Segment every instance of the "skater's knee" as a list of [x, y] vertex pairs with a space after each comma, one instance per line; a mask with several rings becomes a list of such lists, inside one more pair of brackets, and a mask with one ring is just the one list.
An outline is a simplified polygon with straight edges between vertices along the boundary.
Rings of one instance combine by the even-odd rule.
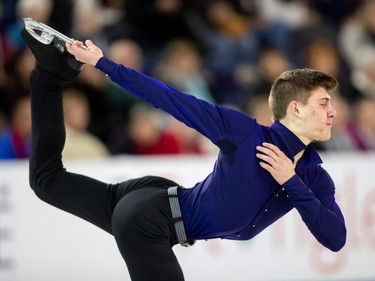
[[42, 179], [37, 173], [34, 173], [30, 172], [29, 177], [29, 184], [31, 188], [39, 198], [43, 197], [45, 194], [45, 190], [46, 190], [44, 181]]
[[60, 175], [62, 175], [62, 171], [64, 171], [64, 169], [39, 169], [35, 168], [32, 166], [30, 166], [29, 177], [29, 184], [31, 188], [35, 193], [37, 196], [43, 200], [45, 200], [44, 198], [48, 197], [48, 191]]
[[35, 191], [38, 187], [38, 183], [39, 179], [38, 174], [31, 164], [31, 162], [30, 161], [29, 174], [29, 184], [31, 188], [31, 189]]

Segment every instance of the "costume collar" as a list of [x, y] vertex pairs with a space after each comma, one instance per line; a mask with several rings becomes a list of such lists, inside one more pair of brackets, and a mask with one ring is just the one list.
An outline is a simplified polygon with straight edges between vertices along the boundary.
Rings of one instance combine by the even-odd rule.
[[271, 131], [272, 130], [281, 138], [282, 142], [280, 149], [282, 149], [285, 154], [293, 161], [295, 155], [304, 150], [305, 150], [304, 154], [299, 162], [303, 162], [307, 166], [321, 164], [322, 162], [321, 158], [311, 145], [306, 146], [296, 135], [285, 126], [281, 123], [279, 121], [275, 121], [270, 127]]

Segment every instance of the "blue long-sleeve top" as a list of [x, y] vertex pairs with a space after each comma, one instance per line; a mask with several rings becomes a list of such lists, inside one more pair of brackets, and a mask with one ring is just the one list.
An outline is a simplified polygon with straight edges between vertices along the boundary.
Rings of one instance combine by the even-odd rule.
[[[252, 238], [274, 222], [294, 208], [298, 211], [306, 226], [321, 244], [333, 251], [341, 250], [346, 241], [346, 229], [343, 215], [335, 200], [335, 185], [327, 172], [321, 165], [321, 158], [311, 146], [305, 146], [302, 141], [280, 122], [275, 122], [269, 127], [258, 124], [255, 119], [232, 109], [211, 104], [179, 91], [157, 80], [102, 57], [95, 66], [108, 75], [115, 82], [139, 98], [168, 113], [205, 136], [215, 144], [220, 150], [212, 172], [202, 181], [191, 187], [180, 188], [178, 193], [184, 225], [188, 239], [193, 240], [217, 238], [240, 240], [247, 240]], [[269, 172], [260, 167], [259, 160], [256, 156], [256, 146], [264, 142], [274, 143], [293, 161], [296, 154], [305, 150], [295, 169], [296, 174], [281, 186], [276, 182]]]

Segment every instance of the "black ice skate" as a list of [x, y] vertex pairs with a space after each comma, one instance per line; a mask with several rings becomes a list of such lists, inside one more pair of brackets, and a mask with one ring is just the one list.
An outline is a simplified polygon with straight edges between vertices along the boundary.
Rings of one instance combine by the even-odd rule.
[[76, 60], [72, 55], [68, 53], [65, 47], [66, 43], [72, 43], [73, 39], [70, 38], [50, 27], [31, 18], [24, 18], [25, 27], [22, 29], [21, 34], [24, 39], [26, 44], [35, 56], [36, 61], [40, 68], [66, 81], [70, 81], [78, 75], [84, 65]]

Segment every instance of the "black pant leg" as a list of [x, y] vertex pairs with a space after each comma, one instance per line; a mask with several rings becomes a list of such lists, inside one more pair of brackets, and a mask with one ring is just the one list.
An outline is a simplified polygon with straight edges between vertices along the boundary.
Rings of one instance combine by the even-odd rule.
[[183, 281], [184, 278], [182, 270], [172, 248], [178, 241], [171, 212], [166, 188], [155, 187], [134, 190], [123, 197], [117, 204], [114, 210], [112, 220], [112, 229], [119, 249], [127, 265], [132, 281]]
[[173, 181], [158, 177], [145, 177], [134, 179], [115, 185], [110, 185], [82, 175], [67, 172], [63, 166], [61, 155], [65, 140], [65, 132], [63, 116], [62, 99], [63, 84], [60, 80], [36, 68], [31, 75], [32, 120], [32, 148], [30, 160], [30, 185], [37, 195], [43, 200], [50, 204], [86, 220], [111, 233], [115, 236], [118, 247], [127, 264], [131, 276], [134, 281], [160, 280], [183, 281], [184, 277], [177, 259], [172, 250], [173, 245], [178, 243], [165, 187], [176, 185]]
[[108, 186], [107, 184], [85, 176], [67, 172], [63, 166], [61, 153], [63, 149], [65, 141], [65, 131], [63, 115], [62, 93], [64, 86], [64, 82], [50, 74], [47, 73], [36, 67], [32, 72], [30, 79], [31, 89], [32, 115], [32, 141], [30, 161], [30, 185], [38, 197], [50, 204], [84, 219], [111, 233], [111, 212], [110, 207], [112, 198], [108, 194]]

